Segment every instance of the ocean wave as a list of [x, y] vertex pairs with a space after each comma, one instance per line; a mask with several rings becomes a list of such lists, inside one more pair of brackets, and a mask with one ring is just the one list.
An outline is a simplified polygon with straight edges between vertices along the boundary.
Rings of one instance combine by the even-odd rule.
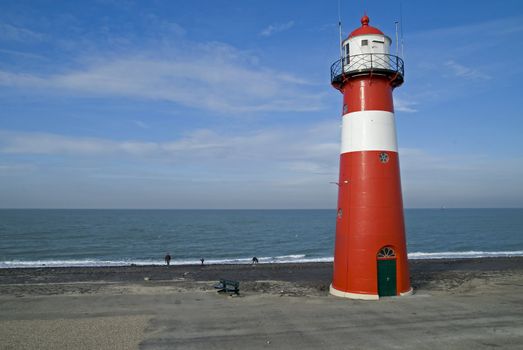
[[495, 251], [491, 252], [487, 251], [465, 251], [461, 252], [418, 252], [408, 253], [408, 259], [449, 259], [472, 258], [499, 257], [508, 257], [523, 256], [523, 251]]
[[137, 265], [154, 265], [159, 264], [159, 261], [151, 260], [142, 260], [138, 261], [124, 260], [108, 260], [88, 259], [83, 260], [47, 260], [25, 261], [16, 260], [10, 261], [0, 261], [0, 268], [20, 268], [43, 267], [92, 267], [115, 266], [122, 266], [134, 264]]
[[[132, 259], [120, 260], [82, 259], [84, 260], [48, 260], [26, 261], [19, 260], [5, 261], [0, 261], [0, 268], [22, 268], [45, 267], [98, 267], [127, 266], [134, 265], [138, 266], [157, 265], [165, 265], [164, 261], [159, 259], [153, 260]], [[262, 264], [277, 263], [295, 263], [318, 262], [333, 262], [333, 257], [307, 257], [303, 254], [293, 254], [271, 257], [258, 257], [258, 262]], [[224, 259], [205, 259], [205, 265], [223, 265], [248, 264], [252, 264], [252, 258], [228, 258]], [[202, 262], [196, 259], [174, 259], [169, 263], [176, 266], [189, 265], [198, 265]]]
[[[92, 259], [84, 259], [82, 260], [47, 260], [25, 261], [20, 260], [0, 261], [0, 268], [24, 268], [47, 267], [98, 267], [127, 266], [134, 265], [138, 266], [157, 265], [164, 265], [164, 261], [159, 259], [130, 259], [114, 260]], [[464, 251], [462, 252], [413, 252], [408, 254], [409, 259], [459, 259], [474, 258], [497, 257], [510, 257], [523, 256], [523, 251], [496, 251], [492, 252], [484, 251]], [[264, 264], [326, 262], [332, 262], [334, 257], [314, 257], [303, 254], [291, 254], [272, 257], [258, 257], [259, 263]], [[252, 264], [252, 258], [243, 258], [215, 259], [205, 259], [205, 265], [212, 265]], [[201, 261], [194, 259], [179, 259], [171, 261], [171, 265], [179, 266], [186, 265], [199, 265]]]

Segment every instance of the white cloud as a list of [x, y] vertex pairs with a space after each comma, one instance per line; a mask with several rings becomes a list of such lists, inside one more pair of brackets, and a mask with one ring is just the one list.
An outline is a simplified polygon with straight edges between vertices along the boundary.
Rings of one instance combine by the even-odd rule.
[[430, 42], [433, 37], [435, 39], [446, 40], [451, 37], [456, 38], [466, 37], [471, 38], [476, 38], [484, 44], [490, 44], [485, 41], [485, 37], [496, 37], [520, 33], [523, 32], [523, 17], [519, 16], [520, 17], [512, 17], [502, 18], [480, 22], [463, 24], [452, 26], [437, 28], [432, 30], [416, 32], [409, 34], [409, 38], [420, 39], [426, 42]]
[[453, 60], [449, 60], [444, 64], [451, 69], [455, 76], [468, 79], [475, 79], [488, 80], [492, 77], [475, 69], [471, 68], [458, 63]]
[[0, 71], [0, 85], [8, 86], [13, 87], [19, 88], [30, 87], [34, 87], [41, 88], [47, 86], [45, 80], [39, 77], [30, 74], [16, 73], [12, 73], [4, 71]]
[[13, 164], [0, 164], [0, 175], [8, 175], [22, 173], [26, 173], [35, 171], [37, 168], [37, 166], [33, 164], [19, 163], [15, 163]]
[[432, 30], [406, 33], [405, 39], [407, 56], [405, 62], [407, 71], [406, 84], [401, 89], [402, 96], [410, 95], [420, 104], [414, 107], [426, 110], [429, 105], [447, 103], [454, 100], [464, 101], [468, 99], [473, 100], [480, 94], [492, 89], [492, 84], [488, 84], [495, 76], [502, 75], [509, 65], [513, 72], [508, 78], [509, 84], [517, 84], [517, 78], [523, 70], [517, 61], [518, 57], [517, 53], [504, 55], [499, 53], [504, 51], [506, 47], [511, 47], [518, 52], [521, 46], [513, 43], [519, 43], [520, 34], [523, 30], [523, 17], [519, 16], [472, 23], [466, 21], [455, 26], [442, 27]]
[[413, 101], [408, 101], [396, 96], [394, 96], [394, 109], [397, 111], [412, 113], [417, 112], [417, 111], [414, 107], [417, 103]]
[[287, 164], [287, 169], [298, 173], [302, 173], [323, 174], [327, 174], [332, 175], [334, 169], [330, 168], [326, 168], [320, 165], [319, 163], [310, 161], [292, 161]]
[[32, 53], [20, 51], [4, 49], [0, 49], [0, 53], [15, 56], [20, 58], [29, 59], [45, 60], [47, 61], [48, 59], [41, 55], [39, 55]]
[[294, 21], [289, 21], [289, 22], [277, 24], [272, 24], [267, 27], [260, 32], [260, 36], [268, 37], [280, 32], [286, 31], [294, 26]]
[[[31, 159], [40, 166], [37, 174], [19, 172], [0, 184], [6, 205], [26, 207], [126, 207], [233, 208], [306, 208], [329, 207], [335, 203], [335, 187], [328, 183], [337, 180], [339, 152], [339, 130], [337, 121], [311, 125], [271, 128], [247, 132], [218, 132], [206, 129], [194, 130], [181, 137], [163, 142], [153, 142], [130, 140], [121, 141], [101, 138], [74, 137], [45, 133], [25, 133], [9, 131], [0, 131], [0, 154], [9, 159]], [[27, 196], [20, 195], [18, 189], [23, 188]], [[36, 175], [38, 179], [37, 186], [33, 185]], [[74, 188], [75, 197], [70, 196]]]
[[31, 42], [40, 41], [44, 39], [44, 35], [30, 30], [26, 28], [21, 27], [5, 23], [0, 23], [0, 40], [12, 41], [25, 42]]
[[179, 24], [175, 22], [162, 19], [162, 18], [154, 14], [148, 14], [144, 17], [150, 22], [148, 27], [152, 28], [154, 32], [163, 36], [173, 35], [178, 36], [184, 36], [187, 32], [185, 28], [184, 28]]
[[2, 131], [0, 134], [0, 151], [4, 153], [13, 154], [102, 154], [113, 147], [113, 142], [101, 139], [87, 138], [74, 138], [60, 135], [43, 133], [24, 133], [8, 132]]
[[[228, 196], [231, 190], [254, 196], [251, 202], [240, 199], [234, 200], [226, 206], [269, 207], [328, 207], [334, 204], [336, 188], [328, 183], [337, 181], [338, 173], [339, 132], [338, 123], [333, 121], [293, 129], [285, 128], [272, 128], [241, 134], [234, 134], [203, 129], [193, 131], [180, 138], [162, 142], [151, 142], [130, 140], [118, 141], [108, 139], [64, 136], [53, 134], [0, 131], [0, 152], [11, 157], [23, 156], [27, 159], [34, 158], [38, 164], [38, 178], [61, 182], [60, 175], [73, 181], [78, 175], [85, 180], [90, 178], [116, 185], [115, 178], [129, 185], [143, 187], [143, 193], [161, 188], [166, 181], [173, 184], [163, 190], [164, 194], [183, 193], [188, 198], [195, 193], [205, 193], [209, 196]], [[523, 206], [523, 158], [494, 158], [484, 155], [446, 154], [401, 148], [400, 154], [405, 207], [452, 207]], [[0, 176], [15, 176], [34, 173], [34, 165], [6, 163], [0, 166]], [[60, 159], [60, 166], [46, 165], [47, 156]], [[204, 195], [201, 203], [191, 202], [193, 206], [204, 206], [209, 203]], [[133, 199], [138, 207], [143, 204], [141, 197]], [[152, 198], [150, 206], [158, 206]], [[320, 203], [313, 198], [321, 198]], [[286, 197], [293, 196], [293, 201]], [[187, 205], [176, 202], [183, 207]]]
[[81, 157], [105, 157], [124, 156], [146, 160], [158, 160], [166, 162], [181, 161], [188, 163], [214, 162], [217, 158], [231, 164], [247, 160], [253, 160], [271, 163], [277, 167], [280, 163], [285, 169], [306, 170], [311, 173], [325, 172], [325, 168], [332, 170], [332, 161], [336, 159], [339, 148], [339, 131], [335, 122], [290, 129], [284, 128], [264, 129], [240, 134], [220, 133], [207, 129], [194, 130], [177, 139], [163, 142], [150, 142], [130, 140], [118, 141], [109, 139], [82, 137], [74, 137], [48, 133], [27, 133], [7, 131], [0, 131], [0, 153], [9, 154], [42, 155], [55, 155]]
[[314, 91], [308, 82], [299, 77], [267, 68], [254, 63], [255, 59], [243, 52], [226, 45], [216, 43], [195, 46], [188, 52], [176, 52], [160, 57], [152, 55], [139, 55], [93, 60], [80, 69], [49, 76], [41, 76], [0, 71], [0, 85], [27, 88], [38, 88], [47, 90], [66, 91], [71, 93], [101, 96], [120, 96], [156, 100], [164, 100], [174, 102], [184, 106], [212, 111], [214, 113], [236, 113], [274, 111], [315, 111], [323, 108], [323, 95]]
[[132, 120], [132, 123], [136, 126], [142, 129], [148, 129], [151, 127], [146, 123], [142, 122], [144, 121], [136, 120]]
[[402, 178], [406, 207], [437, 207], [441, 206], [452, 207], [511, 207], [523, 205], [523, 161], [520, 157], [506, 158], [477, 154], [440, 154], [419, 149], [400, 149]]

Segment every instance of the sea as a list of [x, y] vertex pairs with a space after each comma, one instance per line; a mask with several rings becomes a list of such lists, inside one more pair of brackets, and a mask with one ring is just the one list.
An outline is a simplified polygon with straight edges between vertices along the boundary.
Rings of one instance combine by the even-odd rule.
[[[174, 265], [199, 264], [202, 257], [206, 264], [248, 264], [255, 255], [261, 263], [285, 263], [328, 262], [333, 260], [334, 239], [336, 210], [79, 210], [46, 210], [6, 209], [0, 211], [0, 268], [84, 266], [108, 266], [164, 264], [164, 256], [169, 253]], [[406, 209], [405, 214], [409, 259], [465, 258], [523, 256], [523, 209]]]

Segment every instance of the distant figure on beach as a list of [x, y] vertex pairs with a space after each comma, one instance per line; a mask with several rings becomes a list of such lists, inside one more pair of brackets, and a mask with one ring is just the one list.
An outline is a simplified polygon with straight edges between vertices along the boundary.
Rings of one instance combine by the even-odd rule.
[[253, 264], [258, 264], [258, 262], [259, 262], [257, 257], [253, 257], [252, 260], [252, 264], [255, 265]]
[[170, 265], [171, 257], [169, 253], [166, 254], [164, 259], [167, 266], [169, 266]]
[[201, 258], [200, 260], [201, 262], [202, 267], [204, 264], [205, 259], [203, 258]]

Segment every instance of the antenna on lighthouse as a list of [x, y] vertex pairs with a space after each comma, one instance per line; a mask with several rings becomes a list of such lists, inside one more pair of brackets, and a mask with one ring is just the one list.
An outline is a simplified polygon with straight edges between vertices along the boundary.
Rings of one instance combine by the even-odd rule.
[[401, 56], [404, 60], [404, 47], [403, 30], [403, 20], [402, 7], [402, 3], [400, 0], [400, 29], [401, 47]]
[[398, 32], [398, 28], [399, 22], [397, 21], [395, 21], [395, 26], [396, 42], [396, 56], [400, 55], [399, 54], [399, 47]]
[[340, 56], [340, 60], [343, 59], [342, 39], [342, 30], [341, 11], [341, 0], [338, 0], [338, 19], [339, 37], [339, 42]]

